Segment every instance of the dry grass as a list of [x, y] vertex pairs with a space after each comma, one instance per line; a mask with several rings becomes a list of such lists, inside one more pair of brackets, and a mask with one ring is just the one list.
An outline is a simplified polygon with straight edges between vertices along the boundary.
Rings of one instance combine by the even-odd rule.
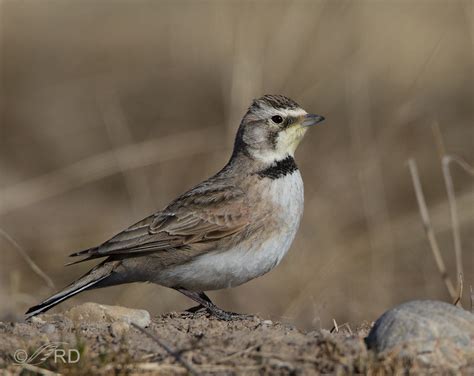
[[437, 241], [435, 236], [435, 232], [431, 222], [423, 192], [416, 163], [412, 158], [408, 162], [413, 181], [422, 221], [432, 252], [435, 261], [440, 275], [453, 301], [457, 299], [456, 291], [453, 283], [447, 272], [445, 264]]
[[[465, 289], [474, 283], [473, 227], [474, 223], [472, 178], [459, 168], [440, 169], [439, 157], [455, 155], [474, 162], [474, 88], [472, 44], [474, 25], [473, 1], [294, 1], [290, 2], [146, 1], [0, 1], [0, 227], [26, 249], [35, 263], [58, 285], [67, 284], [91, 265], [63, 268], [68, 253], [99, 243], [128, 225], [164, 205], [177, 194], [218, 170], [227, 161], [237, 123], [251, 99], [264, 93], [281, 93], [291, 96], [309, 110], [323, 114], [328, 120], [309, 134], [296, 156], [305, 181], [306, 213], [293, 249], [279, 268], [267, 276], [235, 289], [210, 294], [220, 305], [235, 311], [252, 312], [293, 322], [303, 328], [331, 327], [333, 317], [338, 323], [372, 320], [395, 303], [414, 298], [451, 299], [441, 283], [425, 237], [405, 160], [413, 158], [417, 161], [434, 231], [448, 276], [457, 276], [462, 265]], [[2, 240], [0, 274], [0, 319], [18, 319], [31, 302], [15, 298], [21, 294], [43, 298], [51, 291], [8, 242]], [[149, 285], [131, 285], [85, 293], [62, 306], [90, 300], [143, 308], [155, 313], [186, 308], [191, 304], [171, 290]], [[449, 201], [442, 185], [448, 171], [453, 186], [448, 186]], [[437, 122], [440, 137], [432, 139], [431, 125]], [[437, 150], [441, 138], [444, 152]], [[456, 263], [462, 253], [463, 264]]]

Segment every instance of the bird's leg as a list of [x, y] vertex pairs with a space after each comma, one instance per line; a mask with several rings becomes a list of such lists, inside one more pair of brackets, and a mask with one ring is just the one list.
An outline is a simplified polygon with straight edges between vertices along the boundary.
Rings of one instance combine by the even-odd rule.
[[200, 311], [200, 310], [204, 310], [207, 309], [200, 304], [199, 304], [195, 306], [193, 306], [185, 310], [185, 312], [192, 313], [196, 313]]
[[[241, 314], [230, 312], [223, 310], [216, 306], [204, 292], [200, 292], [192, 291], [182, 288], [176, 288], [176, 290], [180, 292], [189, 298], [197, 302], [203, 307], [210, 313], [219, 319], [227, 321], [238, 319], [246, 319], [252, 317], [249, 315]], [[198, 307], [192, 307], [190, 312], [195, 312]]]
[[[205, 300], [209, 303], [213, 305], [213, 304], [209, 297], [203, 292], [198, 292], [192, 293], [191, 291], [183, 289], [176, 289], [179, 291], [190, 298], [199, 303], [199, 305], [191, 307], [185, 311], [192, 313], [195, 313], [202, 309], [207, 309], [205, 305], [201, 304], [201, 298]], [[198, 295], [199, 300], [198, 300], [194, 297], [194, 293]], [[193, 294], [193, 296], [187, 295], [189, 294]]]

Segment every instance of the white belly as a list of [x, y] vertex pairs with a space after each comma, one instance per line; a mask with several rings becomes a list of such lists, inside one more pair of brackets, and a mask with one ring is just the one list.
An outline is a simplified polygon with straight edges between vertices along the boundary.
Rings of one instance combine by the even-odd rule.
[[170, 287], [177, 286], [196, 291], [203, 291], [220, 289], [237, 286], [266, 273], [278, 265], [289, 249], [298, 229], [303, 210], [303, 184], [299, 171], [295, 171], [290, 175], [271, 181], [267, 188], [268, 194], [282, 209], [273, 215], [279, 216], [282, 224], [280, 229], [266, 239], [262, 236], [259, 240], [246, 241], [231, 249], [212, 252], [205, 254], [186, 264], [177, 266], [160, 272], [154, 282]]

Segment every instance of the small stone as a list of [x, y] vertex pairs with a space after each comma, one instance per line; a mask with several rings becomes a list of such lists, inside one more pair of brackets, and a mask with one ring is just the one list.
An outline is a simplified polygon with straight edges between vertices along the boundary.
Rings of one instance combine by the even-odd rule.
[[400, 305], [386, 312], [378, 319], [365, 340], [368, 348], [380, 353], [387, 353], [396, 354], [401, 357], [415, 358], [423, 363], [453, 368], [460, 367], [466, 364], [469, 360], [474, 358], [474, 315], [466, 310], [444, 302], [427, 300], [425, 301], [411, 301]]
[[290, 374], [294, 372], [295, 368], [295, 366], [289, 362], [284, 361], [277, 359], [271, 358], [268, 362], [269, 366], [275, 369], [279, 369], [281, 371], [285, 370]]
[[262, 325], [269, 325], [267, 326], [273, 325], [273, 321], [271, 320], [263, 320], [262, 323]]
[[86, 303], [79, 306], [74, 307], [65, 313], [65, 315], [77, 324], [86, 324], [90, 323], [94, 324], [99, 323], [112, 323], [116, 321], [126, 322], [128, 324], [134, 324], [143, 328], [148, 326], [151, 322], [150, 314], [144, 310], [125, 308], [126, 307], [104, 305], [93, 303]]
[[33, 316], [31, 319], [31, 322], [35, 324], [43, 325], [47, 322], [45, 321], [41, 318], [37, 316]]
[[110, 331], [113, 336], [118, 338], [124, 336], [122, 335], [130, 330], [130, 324], [124, 321], [117, 321], [112, 323], [110, 327]]
[[50, 334], [54, 333], [56, 329], [54, 325], [52, 324], [47, 324], [43, 326], [42, 326], [40, 330], [44, 333], [46, 334]]

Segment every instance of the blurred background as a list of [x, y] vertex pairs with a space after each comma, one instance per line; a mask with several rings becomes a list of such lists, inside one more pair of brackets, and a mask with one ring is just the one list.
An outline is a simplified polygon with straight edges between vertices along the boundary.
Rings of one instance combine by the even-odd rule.
[[[69, 253], [99, 244], [127, 226], [167, 204], [173, 198], [217, 171], [227, 162], [240, 119], [253, 98], [268, 93], [289, 95], [309, 111], [324, 115], [328, 120], [310, 131], [296, 154], [305, 184], [305, 213], [297, 238], [283, 263], [269, 274], [237, 288], [209, 293], [218, 305], [231, 311], [255, 313], [307, 329], [332, 326], [333, 317], [338, 323], [370, 321], [395, 304], [415, 298], [451, 299], [440, 277], [422, 225], [407, 162], [412, 157], [416, 161], [435, 233], [451, 279], [457, 283], [450, 213], [441, 167], [440, 153], [454, 154], [474, 162], [474, 1], [196, 1], [0, 0], [0, 320], [21, 320], [23, 311], [87, 271], [94, 263], [64, 267]], [[186, 309], [194, 303], [172, 290], [149, 284], [132, 284], [83, 293], [54, 309], [61, 310], [88, 301], [148, 309], [153, 314]], [[463, 252], [465, 306], [469, 306], [468, 287], [474, 284], [474, 180], [455, 164], [451, 169], [456, 194]], [[24, 260], [23, 251], [48, 275], [42, 277]]]

